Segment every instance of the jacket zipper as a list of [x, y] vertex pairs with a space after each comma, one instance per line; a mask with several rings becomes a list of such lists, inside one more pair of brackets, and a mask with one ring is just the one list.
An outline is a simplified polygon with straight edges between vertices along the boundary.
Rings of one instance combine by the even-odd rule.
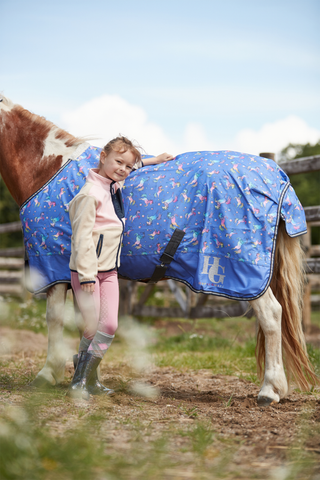
[[120, 239], [118, 248], [116, 258], [116, 264], [115, 268], [118, 269], [118, 265], [119, 253], [121, 246], [123, 238], [124, 226], [124, 224], [121, 218], [120, 219], [122, 226], [122, 231]]
[[103, 242], [103, 238], [104, 238], [103, 234], [100, 234], [96, 249], [97, 258], [99, 258], [99, 257], [101, 253]]

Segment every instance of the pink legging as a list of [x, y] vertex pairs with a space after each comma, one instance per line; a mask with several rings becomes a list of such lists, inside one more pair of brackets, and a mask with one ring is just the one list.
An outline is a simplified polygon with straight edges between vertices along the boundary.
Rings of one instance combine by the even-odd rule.
[[93, 293], [84, 292], [81, 288], [77, 272], [71, 272], [71, 283], [79, 308], [84, 320], [84, 337], [91, 340], [98, 330], [109, 335], [114, 335], [118, 325], [119, 290], [118, 283], [117, 270], [109, 272], [99, 272], [96, 278], [95, 289]]

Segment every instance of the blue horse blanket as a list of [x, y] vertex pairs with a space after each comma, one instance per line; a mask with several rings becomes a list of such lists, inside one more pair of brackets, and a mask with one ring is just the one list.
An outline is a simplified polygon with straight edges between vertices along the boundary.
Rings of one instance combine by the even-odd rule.
[[[280, 217], [285, 221], [287, 234], [293, 237], [306, 233], [306, 224], [304, 211], [291, 185], [288, 177], [275, 162], [261, 157], [229, 151], [199, 152], [180, 154], [172, 161], [136, 170], [126, 180], [123, 190], [126, 222], [119, 273], [123, 277], [135, 280], [150, 278], [174, 230], [178, 228], [184, 231], [185, 235], [166, 273], [166, 277], [183, 282], [194, 291], [240, 300], [256, 299], [263, 294], [271, 280], [276, 239]], [[25, 246], [31, 271], [36, 271], [33, 288], [36, 293], [43, 291], [55, 283], [70, 282], [69, 265], [71, 230], [68, 212], [68, 203], [84, 184], [88, 169], [97, 165], [101, 149], [89, 146], [77, 159], [71, 160], [38, 192], [31, 197], [21, 208], [20, 214], [23, 225]]]

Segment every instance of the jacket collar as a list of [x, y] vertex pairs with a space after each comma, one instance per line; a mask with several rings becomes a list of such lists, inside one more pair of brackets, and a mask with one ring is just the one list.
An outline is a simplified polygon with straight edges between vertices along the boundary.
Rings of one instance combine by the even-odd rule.
[[97, 168], [91, 169], [90, 168], [87, 178], [89, 181], [97, 185], [100, 185], [105, 188], [110, 189], [111, 184], [112, 185], [118, 185], [116, 182], [108, 178], [102, 176], [97, 172], [100, 171]]

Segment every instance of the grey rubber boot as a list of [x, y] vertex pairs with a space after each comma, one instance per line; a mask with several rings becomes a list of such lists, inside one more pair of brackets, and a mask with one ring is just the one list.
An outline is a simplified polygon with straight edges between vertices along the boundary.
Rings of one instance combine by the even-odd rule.
[[[78, 359], [73, 378], [72, 379], [71, 383], [68, 388], [66, 395], [75, 398], [82, 398], [82, 382], [84, 371], [86, 366], [87, 360], [86, 352], [82, 351]], [[87, 396], [89, 399], [89, 392]]]
[[89, 400], [90, 396], [89, 388], [89, 383], [93, 377], [101, 361], [101, 358], [95, 357], [91, 354], [83, 351], [80, 356], [74, 376], [70, 385], [67, 392], [67, 396], [80, 399]]
[[[114, 390], [108, 388], [101, 384], [101, 383], [98, 378], [97, 372], [97, 368], [96, 368], [91, 378], [88, 380], [87, 387], [88, 392], [92, 395], [111, 395], [115, 393]], [[76, 373], [78, 362], [78, 355], [76, 354], [73, 356], [73, 360], [75, 371]]]

